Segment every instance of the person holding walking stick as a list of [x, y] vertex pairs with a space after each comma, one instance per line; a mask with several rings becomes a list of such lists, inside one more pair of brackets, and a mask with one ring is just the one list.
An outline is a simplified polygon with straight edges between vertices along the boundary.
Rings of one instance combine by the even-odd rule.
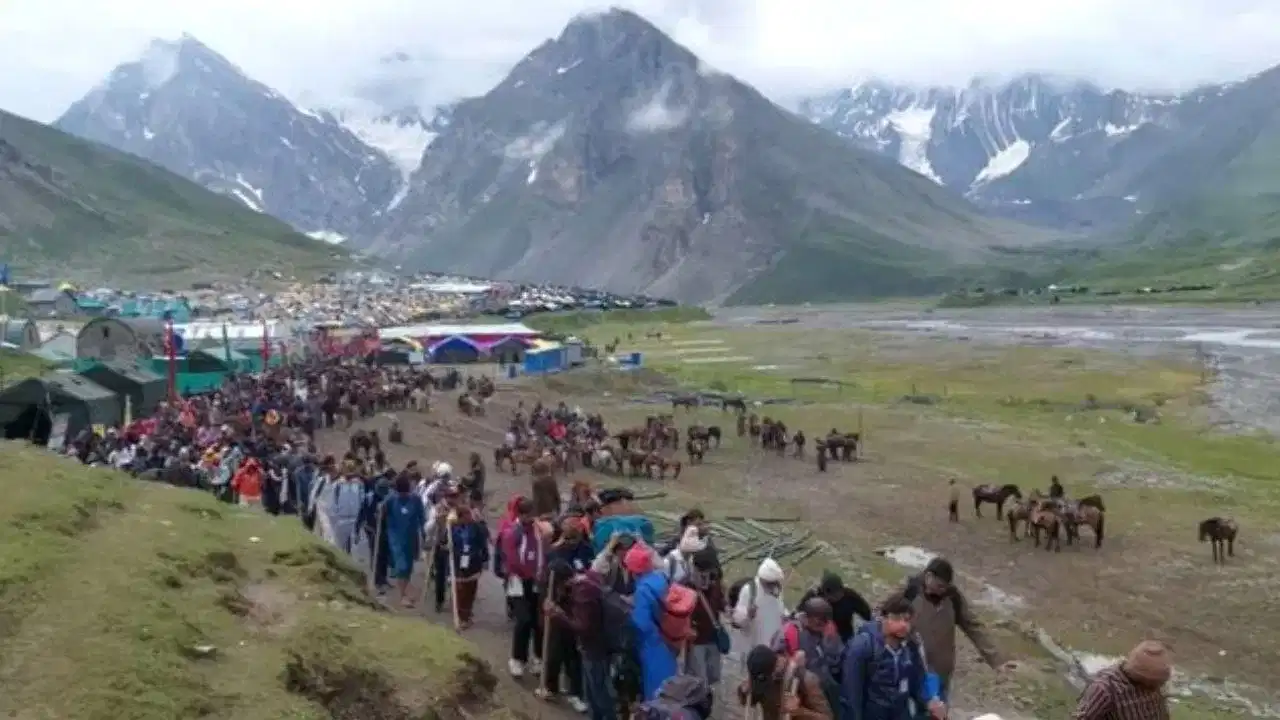
[[452, 579], [451, 586], [456, 627], [461, 631], [471, 627], [475, 600], [481, 575], [490, 558], [488, 529], [483, 520], [477, 517], [476, 512], [465, 504], [459, 504], [449, 530], [450, 554], [452, 558], [451, 575]]
[[421, 552], [424, 542], [423, 531], [426, 513], [421, 500], [413, 491], [409, 476], [402, 474], [396, 478], [394, 490], [380, 506], [377, 512], [377, 540], [371, 547], [375, 569], [379, 561], [378, 556], [383, 546], [382, 535], [386, 534], [386, 544], [389, 556], [390, 574], [404, 607], [413, 608], [414, 600], [407, 590], [415, 562]]
[[441, 614], [444, 610], [446, 591], [452, 589], [452, 541], [450, 536], [453, 522], [456, 522], [458, 489], [450, 483], [446, 482], [439, 492], [440, 501], [431, 512], [432, 520], [427, 523], [431, 535], [427, 541], [431, 549], [432, 563], [431, 570], [435, 611]]

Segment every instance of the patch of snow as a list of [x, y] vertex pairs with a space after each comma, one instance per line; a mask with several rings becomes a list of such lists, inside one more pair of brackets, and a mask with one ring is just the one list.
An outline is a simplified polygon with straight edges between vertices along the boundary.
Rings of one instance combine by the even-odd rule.
[[283, 145], [290, 149], [295, 149], [295, 147], [287, 137], [281, 136], [280, 139]]
[[886, 120], [897, 132], [900, 138], [899, 163], [941, 185], [942, 181], [935, 173], [926, 155], [932, 132], [932, 121], [936, 113], [936, 108], [927, 108], [912, 107], [894, 112], [886, 116]]
[[155, 137], [155, 133], [148, 127], [143, 127], [143, 134], [145, 140], [151, 140]]
[[683, 125], [689, 118], [689, 109], [671, 108], [667, 104], [672, 88], [671, 82], [666, 82], [652, 98], [628, 117], [626, 127], [630, 133], [656, 133], [667, 132]]
[[236, 182], [244, 188], [250, 191], [256, 199], [256, 206], [261, 212], [261, 207], [264, 206], [263, 191], [249, 183], [239, 172], [236, 176]]
[[1067, 130], [1072, 121], [1072, 118], [1064, 118], [1054, 127], [1049, 136], [1051, 140], [1056, 143], [1060, 143], [1065, 141], [1071, 137], [1067, 134]]
[[1113, 137], [1126, 135], [1133, 132], [1140, 127], [1140, 123], [1126, 126], [1118, 126], [1108, 122], [1103, 128], [1106, 135]]
[[307, 117], [324, 122], [325, 120], [324, 116], [319, 112], [302, 106], [297, 106], [296, 108], [299, 113]]
[[230, 191], [232, 195], [241, 201], [246, 206], [255, 211], [260, 213], [264, 212], [263, 208], [250, 196], [238, 188], [232, 188]]
[[514, 85], [515, 88], [519, 88], [524, 86], [526, 82], [522, 80], [518, 80]]
[[382, 152], [396, 164], [406, 181], [421, 165], [424, 153], [439, 134], [424, 127], [424, 123], [414, 122], [402, 123], [378, 114], [374, 108], [353, 108], [337, 112], [336, 116], [341, 124], [368, 145]]
[[533, 184], [536, 180], [538, 176], [538, 169], [536, 161], [530, 160], [529, 165], [530, 171], [527, 177], [527, 184]]
[[320, 231], [314, 231], [306, 233], [308, 237], [326, 242], [330, 244], [336, 245], [344, 243], [347, 239], [346, 237], [333, 231], [322, 230]]
[[876, 553], [902, 566], [922, 571], [932, 559], [937, 558], [937, 554], [918, 547], [910, 546], [897, 546], [878, 549]]
[[1137, 195], [1128, 195], [1123, 198], [1124, 200], [1132, 203], [1137, 202], [1138, 198]]
[[1219, 270], [1228, 272], [1241, 269], [1252, 264], [1255, 258], [1247, 257], [1232, 263], [1222, 264], [1218, 266]]
[[388, 204], [384, 211], [392, 211], [402, 203], [410, 192], [410, 185], [406, 182], [399, 189]]
[[145, 101], [149, 98], [151, 93], [149, 91], [140, 93], [138, 99], [140, 103]]
[[583, 61], [582, 59], [579, 59], [566, 66], [561, 66], [556, 69], [556, 73], [559, 75], [563, 75], [567, 73], [577, 67], [581, 65]]
[[980, 185], [1011, 174], [1028, 160], [1031, 150], [1031, 144], [1019, 138], [992, 157], [987, 164], [978, 174], [973, 181], [972, 185]]

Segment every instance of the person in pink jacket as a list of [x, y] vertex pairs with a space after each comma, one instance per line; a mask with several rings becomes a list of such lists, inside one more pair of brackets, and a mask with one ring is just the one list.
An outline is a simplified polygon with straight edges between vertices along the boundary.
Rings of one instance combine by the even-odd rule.
[[[500, 532], [499, 542], [504, 568], [506, 594], [510, 601], [515, 622], [509, 665], [510, 674], [514, 677], [522, 677], [528, 664], [529, 671], [535, 674], [540, 671], [542, 639], [541, 608], [539, 596], [539, 585], [546, 563], [549, 539], [536, 519], [532, 501], [522, 497], [515, 505], [516, 520]], [[530, 643], [533, 651], [533, 662], [530, 664]]]

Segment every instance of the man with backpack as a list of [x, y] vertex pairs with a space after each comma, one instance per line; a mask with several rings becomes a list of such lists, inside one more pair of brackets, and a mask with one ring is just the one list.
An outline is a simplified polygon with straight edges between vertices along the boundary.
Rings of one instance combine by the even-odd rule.
[[780, 565], [771, 558], [766, 558], [761, 563], [754, 578], [737, 582], [730, 590], [729, 601], [733, 607], [730, 624], [744, 633], [747, 646], [770, 645], [782, 625], [786, 612], [782, 597], [784, 573]]
[[630, 621], [631, 606], [622, 596], [609, 586], [598, 572], [589, 569], [575, 575], [567, 581], [568, 611], [555, 603], [544, 603], [544, 610], [549, 614], [551, 621], [571, 631], [576, 640], [581, 659], [584, 698], [590, 720], [616, 720], [616, 706], [611, 673], [614, 662], [629, 658], [636, 651], [635, 634]]
[[940, 683], [937, 675], [929, 671], [919, 640], [912, 633], [913, 608], [910, 601], [899, 593], [882, 604], [880, 617], [876, 621], [862, 625], [845, 649], [841, 687], [842, 720], [916, 720], [925, 716], [926, 711], [935, 720], [944, 720], [947, 709], [940, 696]]
[[840, 689], [839, 682], [844, 646], [831, 619], [831, 607], [823, 598], [810, 598], [801, 607], [795, 618], [784, 623], [773, 644], [773, 649], [789, 658], [801, 657], [797, 653], [803, 653], [805, 665], [819, 680], [824, 694], [833, 709], [839, 707]]

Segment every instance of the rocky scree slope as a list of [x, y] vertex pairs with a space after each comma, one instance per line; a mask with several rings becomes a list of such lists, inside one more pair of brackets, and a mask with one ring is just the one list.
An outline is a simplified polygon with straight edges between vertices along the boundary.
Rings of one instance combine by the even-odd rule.
[[389, 156], [372, 148], [331, 115], [302, 110], [279, 93], [245, 75], [239, 68], [189, 35], [174, 42], [154, 40], [140, 59], [117, 67], [99, 86], [73, 105], [56, 121], [55, 128], [134, 154], [235, 199], [247, 207], [280, 218], [296, 228], [335, 241], [357, 234], [393, 199], [404, 183], [402, 172]]
[[534, 49], [487, 95], [457, 104], [448, 127], [431, 143], [403, 201], [377, 220], [377, 238], [368, 249], [408, 265], [510, 279], [599, 287], [622, 292], [641, 292], [688, 301], [787, 302], [930, 292], [954, 284], [969, 269], [997, 264], [1001, 245], [1023, 245], [1046, 239], [1034, 231], [981, 217], [958, 196], [881, 156], [863, 151], [772, 103], [751, 88], [710, 68], [638, 15], [618, 10], [578, 18], [558, 37]]
[[206, 277], [239, 276], [261, 268], [297, 274], [328, 270], [346, 263], [346, 253], [297, 233], [287, 225], [138, 158], [70, 136], [53, 128], [0, 111], [0, 240], [6, 257], [24, 269], [57, 272], [59, 276], [103, 280], [194, 274]]

